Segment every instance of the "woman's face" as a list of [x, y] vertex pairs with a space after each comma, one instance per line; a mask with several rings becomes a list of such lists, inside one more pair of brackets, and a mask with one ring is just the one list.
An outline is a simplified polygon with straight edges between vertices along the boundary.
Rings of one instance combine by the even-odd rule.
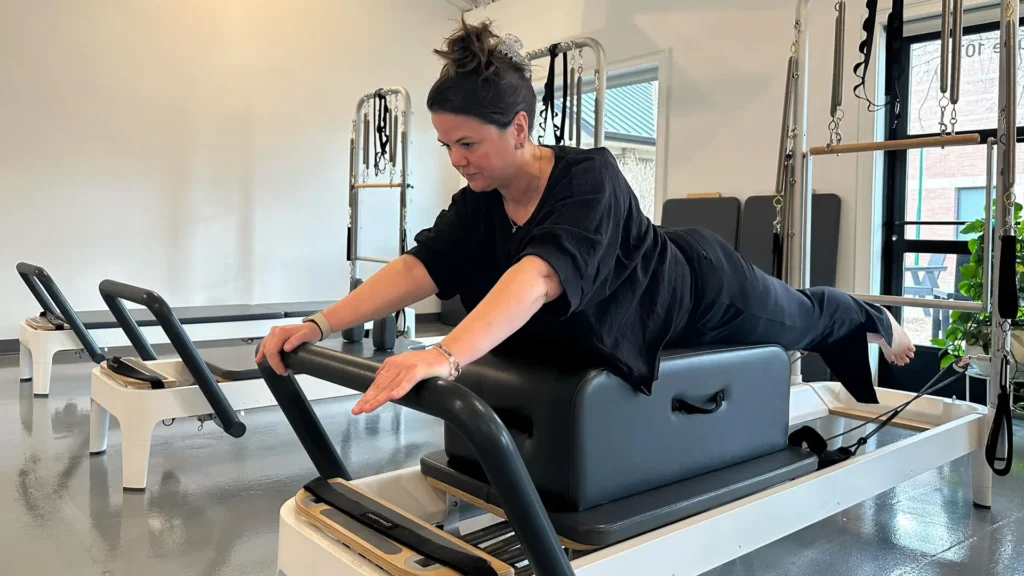
[[484, 122], [471, 116], [441, 112], [431, 113], [431, 118], [441, 144], [448, 152], [453, 167], [457, 169], [467, 181], [470, 188], [476, 191], [485, 191], [499, 188], [507, 184], [519, 159], [517, 144], [522, 138], [517, 139], [517, 134], [524, 131], [517, 125], [521, 123], [519, 117], [506, 129], [502, 129]]

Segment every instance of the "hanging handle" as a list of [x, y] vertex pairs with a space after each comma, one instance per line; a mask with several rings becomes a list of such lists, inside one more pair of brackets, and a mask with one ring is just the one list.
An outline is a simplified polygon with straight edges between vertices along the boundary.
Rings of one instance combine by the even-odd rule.
[[676, 398], [672, 400], [672, 412], [682, 412], [689, 415], [709, 415], [718, 412], [724, 404], [725, 398], [725, 390], [723, 389], [714, 394], [707, 402], [713, 402], [715, 405], [709, 408], [695, 405], [680, 398]]
[[998, 296], [997, 309], [1001, 318], [1008, 320], [1016, 319], [1019, 312], [1019, 305], [1016, 281], [1016, 250], [1017, 238], [1009, 234], [1003, 234], [1000, 239], [1000, 268], [998, 278]]

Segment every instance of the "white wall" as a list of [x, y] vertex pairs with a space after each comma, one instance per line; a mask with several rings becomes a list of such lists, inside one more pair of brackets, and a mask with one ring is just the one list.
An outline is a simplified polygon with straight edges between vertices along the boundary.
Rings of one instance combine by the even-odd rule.
[[[440, 65], [431, 51], [453, 27], [459, 11], [442, 0], [351, 0], [126, 2], [111, 0], [0, 0], [0, 247], [0, 339], [16, 338], [18, 322], [38, 309], [14, 271], [15, 262], [25, 259], [50, 270], [75, 308], [92, 309], [103, 307], [95, 286], [106, 277], [155, 288], [174, 306], [340, 298], [347, 290], [346, 234], [349, 135], [355, 103], [361, 93], [398, 83], [410, 89], [414, 103], [409, 235], [430, 224], [459, 183], [436, 139], [423, 103]], [[385, 192], [362, 215], [362, 249], [386, 257], [396, 254], [397, 196]], [[436, 300], [422, 309], [437, 310]]]
[[[519, 35], [529, 50], [577, 36], [593, 36], [605, 46], [610, 63], [669, 49], [671, 82], [659, 89], [669, 91], [668, 135], [659, 135], [659, 146], [667, 146], [667, 195], [674, 198], [691, 192], [720, 191], [723, 195], [744, 198], [750, 195], [771, 193], [774, 186], [784, 87], [785, 67], [792, 39], [796, 1], [730, 0], [566, 0], [558, 3], [545, 0], [505, 0], [471, 12], [472, 19], [490, 18], [501, 31]], [[853, 241], [858, 211], [870, 210], [871, 197], [858, 199], [858, 178], [865, 173], [854, 156], [820, 159], [815, 164], [814, 182], [816, 191], [839, 194], [843, 199], [837, 279], [838, 287], [852, 291], [855, 261], [871, 258], [868, 250]], [[813, 3], [810, 22], [811, 60], [808, 129], [810, 145], [824, 144], [828, 135], [835, 2], [820, 0]], [[866, 104], [852, 97], [853, 75], [864, 5], [849, 1], [846, 31], [846, 59], [844, 140], [860, 141], [860, 118]]]

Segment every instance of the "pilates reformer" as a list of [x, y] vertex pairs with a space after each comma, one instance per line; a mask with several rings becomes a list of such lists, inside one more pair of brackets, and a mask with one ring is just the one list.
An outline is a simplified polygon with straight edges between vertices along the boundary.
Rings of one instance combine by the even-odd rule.
[[[49, 393], [54, 354], [61, 351], [74, 351], [98, 363], [105, 359], [102, 350], [131, 344], [108, 311], [91, 311], [75, 312], [47, 270], [37, 265], [22, 262], [17, 265], [18, 273], [40, 307], [39, 313], [22, 321], [19, 326], [20, 362], [20, 378], [22, 382], [32, 380], [33, 395], [46, 397]], [[198, 341], [233, 339], [249, 340], [265, 335], [273, 326], [297, 323], [324, 304], [317, 301], [285, 304], [210, 306], [181, 307], [177, 312], [190, 337]], [[167, 343], [166, 336], [160, 329], [156, 321], [143, 310], [133, 310], [133, 314], [147, 336], [155, 343]]]
[[[969, 359], [963, 357], [943, 370], [918, 394], [877, 388], [878, 404], [859, 404], [837, 382], [802, 382], [799, 360], [791, 362], [787, 352], [774, 346], [721, 347], [663, 352], [660, 378], [652, 397], [641, 398], [609, 373], [563, 366], [524, 365], [490, 354], [464, 368], [458, 382], [436, 379], [423, 382], [396, 403], [442, 418], [446, 423], [444, 451], [423, 456], [420, 466], [353, 481], [294, 378], [303, 373], [365, 392], [387, 353], [340, 349], [336, 351], [304, 345], [282, 357], [291, 374], [281, 377], [264, 362], [258, 367], [319, 473], [280, 509], [278, 570], [287, 576], [397, 574], [698, 575], [962, 456], [971, 455], [973, 501], [980, 507], [991, 506], [991, 475], [1009, 470], [1009, 449], [1002, 460], [995, 451], [1000, 442], [984, 441], [996, 408], [927, 395], [952, 381]], [[792, 286], [807, 286], [810, 244], [810, 157], [804, 131], [808, 65], [805, 24], [810, 0], [799, 0], [783, 127], [783, 157], [780, 161], [781, 262], [778, 270]], [[1004, 282], [1012, 288], [1016, 274], [1003, 275], [998, 254], [987, 284], [992, 300], [1009, 309]], [[894, 443], [860, 452], [885, 424], [918, 432]], [[877, 424], [853, 445], [827, 450], [841, 436]], [[1004, 94], [1015, 95], [1014, 77], [1003, 76]], [[1014, 46], [1017, 26], [1006, 26], [1003, 40]], [[866, 421], [850, 430], [840, 416]], [[998, 144], [1002, 159], [1009, 145], [1003, 138]], [[685, 442], [686, 438], [714, 438], [714, 442]], [[996, 208], [996, 221], [1006, 217], [1004, 206]]]
[[[398, 249], [401, 256], [407, 249], [407, 192], [412, 186], [409, 182], [409, 147], [408, 132], [411, 113], [411, 99], [407, 90], [399, 85], [375, 90], [360, 97], [355, 108], [350, 143], [349, 218], [347, 259], [349, 263], [350, 290], [363, 284], [359, 274], [359, 262], [387, 264], [389, 259], [363, 255], [358, 250], [359, 228], [359, 191], [367, 189], [399, 189]], [[415, 313], [412, 308], [406, 309], [373, 321], [371, 332], [374, 346], [384, 350], [393, 348], [397, 334], [410, 335], [414, 333]], [[352, 327], [343, 331], [342, 336], [346, 342], [359, 342], [366, 336], [363, 327]], [[396, 327], [399, 315], [403, 319], [401, 331]], [[374, 177], [386, 176], [386, 181], [372, 181]], [[401, 169], [397, 170], [400, 161]]]

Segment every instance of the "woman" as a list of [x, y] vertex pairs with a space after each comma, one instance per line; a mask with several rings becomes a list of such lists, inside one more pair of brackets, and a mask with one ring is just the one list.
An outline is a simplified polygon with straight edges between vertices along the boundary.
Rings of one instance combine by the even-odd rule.
[[438, 139], [467, 183], [430, 227], [415, 236], [417, 245], [376, 273], [345, 298], [299, 325], [275, 327], [263, 341], [256, 360], [266, 358], [277, 372], [286, 374], [279, 352], [322, 339], [333, 332], [377, 318], [435, 294], [443, 300], [459, 295], [470, 314], [438, 345], [389, 357], [382, 365], [373, 384], [351, 410], [354, 415], [369, 412], [403, 395], [419, 382], [430, 377], [455, 378], [462, 368], [498, 346], [521, 349], [530, 357], [551, 356], [582, 361], [605, 368], [648, 395], [657, 378], [659, 353], [663, 348], [709, 344], [779, 344], [787, 349], [819, 352], [840, 381], [861, 401], [875, 401], [868, 364], [867, 342], [877, 342], [890, 362], [903, 365], [915, 354], [908, 337], [887, 311], [830, 288], [796, 290], [753, 267], [715, 235], [698, 229], [674, 231], [657, 228], [642, 214], [635, 196], [608, 150], [539, 146], [530, 141], [537, 102], [524, 57], [494, 34], [488, 24], [470, 25], [464, 22], [437, 53], [446, 62], [426, 102]]

